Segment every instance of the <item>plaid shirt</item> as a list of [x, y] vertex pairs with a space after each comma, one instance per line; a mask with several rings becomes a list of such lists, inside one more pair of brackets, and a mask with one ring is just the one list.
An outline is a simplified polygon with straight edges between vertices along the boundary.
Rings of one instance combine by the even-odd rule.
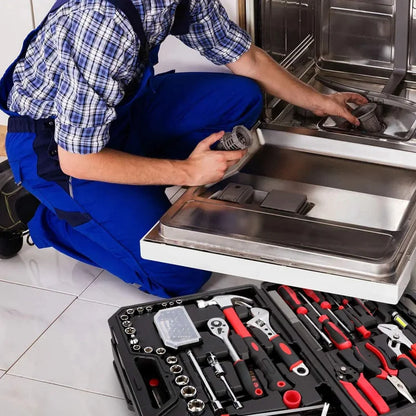
[[[30, 44], [26, 54], [18, 63], [14, 72], [14, 84], [8, 99], [8, 107], [21, 115], [28, 115], [35, 119], [56, 116], [55, 140], [61, 147], [70, 152], [83, 154], [99, 152], [108, 142], [110, 123], [116, 118], [115, 107], [122, 99], [127, 85], [136, 78], [140, 81], [144, 66], [139, 62], [138, 53], [140, 43], [129, 22], [113, 5], [105, 0], [70, 0], [49, 17]], [[177, 36], [187, 45], [197, 50], [214, 64], [221, 65], [235, 61], [249, 48], [251, 41], [250, 36], [229, 19], [219, 0], [190, 0], [191, 24], [189, 34]], [[139, 11], [150, 47], [158, 46], [169, 34], [178, 0], [131, 0]]]

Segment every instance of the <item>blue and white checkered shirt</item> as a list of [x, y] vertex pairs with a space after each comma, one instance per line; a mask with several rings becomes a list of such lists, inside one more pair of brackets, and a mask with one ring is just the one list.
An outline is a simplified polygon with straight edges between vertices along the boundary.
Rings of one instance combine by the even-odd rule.
[[[141, 79], [143, 67], [138, 61], [139, 41], [127, 19], [110, 3], [105, 0], [70, 0], [49, 18], [30, 45], [24, 58], [19, 61], [14, 72], [14, 84], [8, 99], [8, 107], [21, 115], [28, 115], [35, 119], [56, 116], [55, 140], [61, 147], [70, 152], [83, 154], [99, 152], [109, 140], [109, 126], [116, 116], [114, 107], [122, 100], [127, 85], [135, 78]], [[250, 48], [251, 41], [250, 36], [229, 19], [219, 0], [190, 0], [191, 26], [188, 34], [178, 36], [186, 45], [197, 50], [214, 64], [222, 65], [235, 61]], [[131, 0], [141, 14], [144, 29], [150, 48], [159, 45], [167, 36], [173, 23], [174, 15], [179, 0]]]

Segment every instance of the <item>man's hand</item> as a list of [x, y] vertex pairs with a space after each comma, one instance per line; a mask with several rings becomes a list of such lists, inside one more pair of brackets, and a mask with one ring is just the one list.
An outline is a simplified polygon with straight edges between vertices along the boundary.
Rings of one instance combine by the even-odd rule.
[[349, 102], [354, 103], [358, 105], [364, 105], [369, 101], [364, 97], [355, 93], [345, 92], [340, 93], [336, 93], [328, 95], [324, 95], [320, 103], [321, 107], [313, 111], [317, 116], [326, 116], [330, 115], [339, 116], [344, 118], [351, 123], [357, 126], [360, 124], [358, 119], [351, 114], [351, 109], [348, 105]]
[[194, 186], [203, 185], [216, 182], [222, 179], [228, 168], [235, 164], [246, 154], [247, 150], [225, 151], [212, 150], [209, 148], [223, 136], [224, 132], [222, 131], [212, 134], [198, 144], [188, 158], [184, 161], [185, 165], [185, 169], [188, 179], [185, 184], [189, 186]]
[[358, 125], [359, 121], [350, 112], [346, 102], [353, 102], [360, 105], [368, 102], [365, 98], [355, 93], [337, 93], [329, 95], [324, 95], [295, 77], [282, 67], [265, 52], [253, 44], [249, 50], [245, 53], [236, 61], [226, 65], [233, 73], [251, 78], [257, 81], [265, 91], [292, 104], [311, 111], [318, 116], [325, 116], [329, 115], [340, 116], [346, 119], [354, 125]]

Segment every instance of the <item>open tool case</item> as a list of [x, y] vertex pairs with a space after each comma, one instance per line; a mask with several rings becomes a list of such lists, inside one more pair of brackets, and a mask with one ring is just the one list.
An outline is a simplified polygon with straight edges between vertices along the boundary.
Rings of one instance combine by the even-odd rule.
[[416, 355], [416, 297], [407, 292], [396, 306], [273, 284], [264, 283], [261, 290], [254, 286], [243, 286], [224, 291], [215, 291], [158, 302], [127, 306], [118, 310], [109, 320], [115, 369], [124, 391], [129, 409], [141, 416], [234, 415], [270, 416], [288, 414], [299, 415], [375, 416], [381, 414], [406, 416], [416, 415], [416, 406], [412, 397], [416, 397], [416, 368], [412, 361]]

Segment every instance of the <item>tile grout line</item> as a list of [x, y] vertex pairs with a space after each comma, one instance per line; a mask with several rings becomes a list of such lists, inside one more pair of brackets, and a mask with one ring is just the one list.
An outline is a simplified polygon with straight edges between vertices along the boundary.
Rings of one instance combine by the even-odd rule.
[[[126, 400], [122, 397], [120, 397], [109, 394], [96, 392], [95, 391], [87, 390], [67, 385], [54, 382], [50, 382], [41, 380], [35, 378], [18, 375], [10, 374], [6, 374], [10, 377], [14, 377], [37, 382], [42, 383], [48, 385], [52, 385], [69, 389], [92, 394], [122, 400]], [[3, 376], [6, 375], [5, 373]]]
[[67, 307], [64, 308], [53, 321], [49, 324], [45, 330], [41, 332], [41, 333], [13, 363], [12, 363], [10, 367], [6, 370], [5, 369], [5, 374], [11, 375], [8, 373], [26, 353], [52, 326], [73, 304], [78, 298], [74, 296], [74, 299], [69, 303]]

